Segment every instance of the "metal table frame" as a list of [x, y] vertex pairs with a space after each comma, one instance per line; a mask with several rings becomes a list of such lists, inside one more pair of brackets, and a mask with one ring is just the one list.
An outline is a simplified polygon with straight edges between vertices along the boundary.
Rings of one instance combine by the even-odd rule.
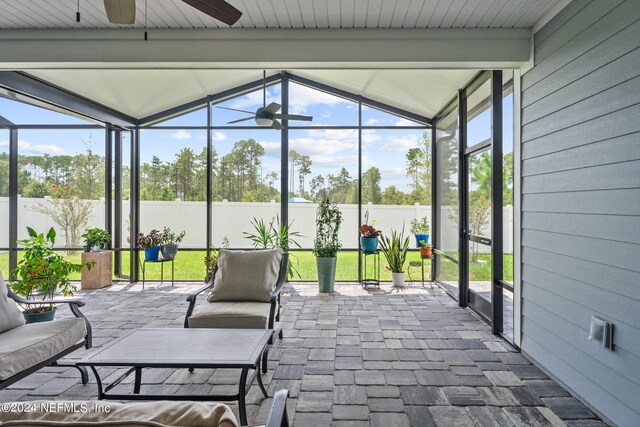
[[[421, 271], [422, 287], [426, 286], [425, 285], [425, 274], [424, 270], [425, 260], [432, 261], [433, 259], [433, 254], [429, 257], [421, 257], [421, 261], [410, 261], [407, 269], [407, 273], [411, 286], [415, 280], [412, 279], [410, 271], [411, 267], [420, 267]], [[429, 277], [430, 287], [433, 287], [433, 277]], [[433, 271], [433, 265], [431, 265], [431, 271]]]
[[[273, 334], [273, 330], [267, 330], [257, 344], [250, 364], [241, 361], [233, 362], [219, 362], [197, 359], [190, 361], [159, 361], [129, 360], [109, 361], [93, 360], [91, 359], [103, 351], [115, 345], [138, 330], [136, 329], [109, 343], [99, 351], [77, 363], [78, 366], [88, 366], [95, 376], [98, 388], [98, 400], [174, 400], [197, 401], [216, 401], [221, 402], [238, 401], [240, 425], [247, 425], [246, 404], [246, 395], [256, 378], [261, 391], [265, 398], [269, 397], [263, 382], [260, 369], [263, 352]], [[143, 368], [173, 368], [177, 369], [184, 368], [193, 371], [193, 369], [241, 369], [241, 372], [237, 394], [205, 395], [165, 394], [140, 394]], [[101, 366], [110, 367], [132, 367], [111, 383], [103, 386], [102, 380], [96, 368]], [[107, 393], [124, 380], [132, 373], [134, 373], [134, 383], [133, 394]], [[145, 330], [163, 330], [163, 328], [145, 328]], [[180, 329], [180, 331], [189, 331], [192, 329]]]
[[[363, 257], [363, 272], [361, 284], [362, 288], [366, 290], [370, 286], [376, 286], [379, 290], [380, 286], [380, 252], [381, 251], [377, 250], [372, 253], [367, 253], [361, 250]], [[367, 278], [367, 260], [369, 256], [373, 256], [373, 278]]]

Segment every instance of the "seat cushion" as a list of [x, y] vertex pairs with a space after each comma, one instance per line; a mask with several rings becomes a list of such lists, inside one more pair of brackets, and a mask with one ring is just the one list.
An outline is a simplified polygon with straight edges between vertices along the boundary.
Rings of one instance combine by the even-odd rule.
[[229, 328], [262, 329], [267, 328], [271, 303], [249, 302], [214, 302], [196, 304], [193, 314], [189, 319], [189, 327], [196, 328]]
[[8, 290], [1, 272], [0, 273], [0, 333], [4, 332], [25, 324], [25, 319], [17, 305], [13, 300], [8, 297]]
[[244, 301], [269, 302], [273, 291], [276, 287], [280, 269], [280, 265], [284, 252], [280, 249], [270, 249], [268, 250], [246, 251], [239, 251], [221, 250], [217, 260], [217, 269], [214, 280], [214, 285], [208, 298], [209, 302], [230, 301]]
[[84, 339], [86, 332], [86, 327], [84, 318], [74, 318], [22, 325], [5, 332], [0, 337], [0, 380], [4, 380], [54, 356], [64, 350]]
[[0, 411], [0, 426], [67, 426], [71, 425], [98, 426], [106, 425], [110, 426], [181, 427], [201, 426], [222, 427], [237, 427], [238, 425], [231, 409], [226, 405], [218, 403], [200, 402], [157, 401], [151, 402], [129, 402], [125, 403], [98, 401], [61, 401], [50, 400], [46, 401], [16, 402], [15, 406], [28, 404], [29, 411]]

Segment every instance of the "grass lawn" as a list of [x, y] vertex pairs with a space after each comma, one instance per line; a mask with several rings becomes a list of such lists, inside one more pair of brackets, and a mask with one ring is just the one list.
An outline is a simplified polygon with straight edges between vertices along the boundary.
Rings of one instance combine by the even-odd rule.
[[[205, 275], [204, 263], [205, 251], [179, 251], [175, 261], [175, 280], [185, 280], [200, 281]], [[358, 252], [352, 251], [348, 252], [344, 251], [338, 254], [336, 280], [356, 281], [358, 277]], [[291, 259], [300, 274], [300, 278], [294, 280], [316, 281], [317, 277], [315, 258], [310, 251], [292, 252]], [[491, 265], [491, 254], [479, 254], [476, 262], [470, 263], [470, 281], [490, 281]], [[458, 276], [458, 266], [450, 261], [442, 261], [439, 279], [444, 280], [456, 280]], [[146, 263], [146, 280], [159, 280], [161, 268], [160, 263], [152, 264]], [[505, 280], [512, 281], [513, 263], [512, 255], [504, 255], [505, 270]], [[8, 278], [8, 253], [1, 253], [0, 258], [0, 268], [4, 276]], [[381, 280], [391, 280], [391, 272], [385, 268], [386, 262], [381, 254]], [[128, 253], [123, 253], [122, 260], [123, 274], [129, 276], [129, 258]], [[70, 252], [66, 258], [75, 263], [80, 263], [81, 252]], [[410, 261], [420, 261], [419, 252], [410, 250], [407, 257], [407, 266]], [[164, 274], [165, 280], [170, 280], [171, 274], [171, 268], [170, 263], [164, 263]], [[420, 269], [416, 267], [411, 267], [411, 276], [415, 280], [420, 278]], [[425, 262], [425, 279], [430, 276], [430, 262]], [[72, 280], [80, 280], [80, 274], [72, 275]], [[372, 272], [367, 276], [372, 277]], [[141, 257], [145, 256], [141, 252]]]

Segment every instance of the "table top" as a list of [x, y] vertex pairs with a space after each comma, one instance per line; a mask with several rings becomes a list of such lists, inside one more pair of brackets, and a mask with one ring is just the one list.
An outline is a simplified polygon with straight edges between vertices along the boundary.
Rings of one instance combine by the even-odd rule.
[[244, 329], [166, 328], [144, 328], [134, 330], [108, 343], [101, 349], [80, 361], [77, 365], [96, 366], [178, 367], [232, 368], [255, 367], [273, 332], [269, 329]]

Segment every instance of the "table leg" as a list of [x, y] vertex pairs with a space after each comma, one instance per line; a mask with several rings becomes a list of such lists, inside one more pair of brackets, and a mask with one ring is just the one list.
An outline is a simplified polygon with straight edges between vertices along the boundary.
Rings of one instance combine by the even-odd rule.
[[257, 368], [257, 378], [259, 386], [262, 392], [264, 397], [267, 398], [269, 397], [267, 392], [265, 388], [262, 380], [262, 376], [260, 368], [260, 361], [258, 361]]
[[96, 379], [96, 381], [98, 389], [98, 400], [102, 400], [104, 397], [104, 393], [103, 391], [101, 379], [96, 368], [94, 366], [90, 366], [91, 369]]
[[165, 263], [161, 262], [161, 286], [163, 283], [163, 268], [164, 264]]
[[135, 368], [134, 385], [134, 394], [139, 394], [140, 392], [141, 386], [142, 368], [138, 367]]
[[170, 261], [172, 262], [172, 282], [171, 287], [175, 286], [174, 285], [174, 260]]
[[243, 368], [241, 374], [239, 386], [238, 405], [240, 419], [240, 423], [243, 427], [247, 425], [246, 404], [245, 402], [246, 398], [246, 384], [248, 372], [248, 368]]
[[146, 261], [143, 261], [142, 267], [143, 283], [142, 281], [143, 287], [143, 291], [145, 287], [145, 273]]

